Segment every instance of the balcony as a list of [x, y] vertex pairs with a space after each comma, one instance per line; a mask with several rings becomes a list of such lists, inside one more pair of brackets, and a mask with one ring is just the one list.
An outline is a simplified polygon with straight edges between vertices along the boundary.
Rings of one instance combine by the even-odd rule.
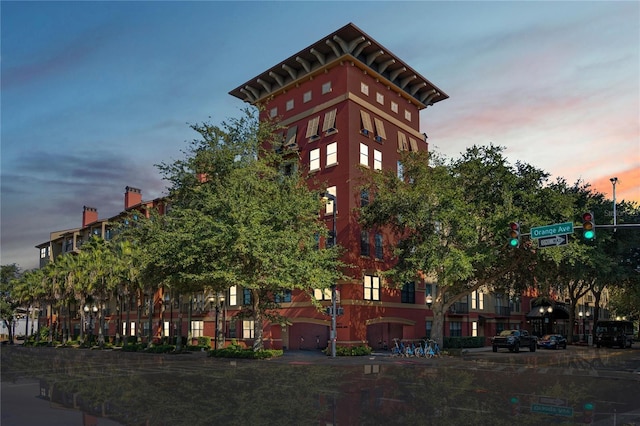
[[511, 308], [507, 306], [496, 306], [495, 309], [495, 313], [497, 317], [510, 317], [511, 312]]
[[469, 313], [469, 308], [468, 303], [464, 302], [456, 302], [451, 306], [449, 307], [448, 314], [451, 315], [464, 315]]

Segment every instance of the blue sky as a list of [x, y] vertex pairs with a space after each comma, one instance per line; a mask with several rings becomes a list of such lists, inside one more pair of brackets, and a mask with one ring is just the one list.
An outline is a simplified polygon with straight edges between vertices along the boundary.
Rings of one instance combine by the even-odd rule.
[[24, 270], [37, 266], [38, 253], [34, 246], [48, 240], [51, 231], [80, 227], [83, 205], [96, 207], [102, 219], [122, 211], [125, 185], [141, 188], [145, 200], [163, 195], [166, 186], [154, 165], [180, 158], [187, 142], [197, 137], [187, 124], [211, 120], [214, 124], [238, 115], [246, 105], [227, 92], [346, 24], [352, 22], [448, 94], [450, 98], [421, 112], [421, 131], [427, 132], [431, 149], [455, 158], [470, 145], [503, 145], [510, 160], [527, 162], [571, 183], [580, 178], [611, 197], [611, 177], [618, 176], [617, 199], [640, 200], [640, 2], [381, 2], [216, 2], [0, 2], [1, 29], [1, 229], [0, 264], [18, 263]]

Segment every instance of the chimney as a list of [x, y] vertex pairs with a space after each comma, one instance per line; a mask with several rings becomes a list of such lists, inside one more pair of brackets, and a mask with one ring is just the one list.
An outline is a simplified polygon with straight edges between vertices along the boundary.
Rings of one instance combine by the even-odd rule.
[[124, 206], [125, 210], [126, 210], [136, 205], [141, 204], [142, 200], [141, 190], [133, 187], [127, 186], [126, 189], [124, 201]]
[[84, 206], [83, 209], [83, 216], [82, 227], [86, 227], [88, 225], [97, 221], [98, 221], [98, 214], [97, 209], [92, 207]]

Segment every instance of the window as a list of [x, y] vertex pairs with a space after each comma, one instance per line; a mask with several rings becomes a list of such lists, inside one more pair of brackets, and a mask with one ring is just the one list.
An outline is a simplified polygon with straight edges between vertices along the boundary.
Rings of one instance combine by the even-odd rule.
[[243, 305], [250, 305], [252, 302], [251, 297], [251, 293], [250, 289], [245, 289], [247, 288], [243, 289]]
[[391, 110], [396, 113], [398, 113], [398, 104], [396, 102], [392, 101], [391, 102]]
[[374, 149], [374, 170], [382, 170], [382, 152]]
[[404, 117], [407, 121], [411, 121], [411, 112], [407, 110], [406, 109], [404, 113]]
[[163, 326], [163, 336], [170, 336], [170, 322], [168, 321], [164, 321]]
[[366, 144], [360, 143], [360, 164], [368, 167], [368, 147]]
[[330, 165], [337, 164], [337, 142], [334, 142], [327, 145], [326, 160], [326, 166]]
[[305, 103], [311, 101], [312, 97], [312, 92], [310, 91], [303, 93], [303, 103]]
[[386, 140], [386, 132], [384, 126], [384, 122], [380, 119], [374, 117], [374, 121], [376, 130], [376, 134], [375, 139], [378, 142], [382, 142], [382, 140]]
[[40, 249], [40, 258], [43, 259], [47, 258], [48, 256], [48, 248], [46, 247], [44, 247]]
[[428, 320], [427, 322], [426, 320], [426, 325], [425, 334], [428, 339], [432, 338], [431, 337], [431, 333], [433, 326], [433, 321]]
[[401, 151], [407, 151], [409, 150], [407, 141], [406, 136], [405, 134], [399, 131], [398, 132], [398, 150]]
[[294, 107], [294, 101], [295, 100], [291, 99], [286, 102], [286, 111], [289, 111], [293, 109]]
[[510, 299], [510, 311], [513, 312], [520, 312], [521, 310], [521, 305], [520, 298], [516, 296], [515, 296]]
[[384, 254], [383, 249], [383, 238], [382, 234], [375, 234], [374, 239], [375, 258], [378, 259], [383, 259]]
[[409, 139], [411, 151], [416, 152], [418, 151], [418, 147], [416, 139], [409, 137]]
[[376, 100], [379, 104], [384, 105], [384, 95], [378, 92], [376, 94]]
[[373, 133], [373, 128], [371, 123], [371, 119], [369, 113], [363, 110], [361, 110], [361, 133], [366, 136], [368, 136]]
[[472, 337], [477, 337], [478, 335], [478, 323], [477, 321], [473, 321], [472, 324], [472, 329], [471, 333]]
[[[332, 199], [327, 199], [327, 201], [325, 205], [325, 214], [333, 214], [333, 208], [334, 204]], [[336, 196], [337, 199], [336, 188], [337, 187], [333, 186], [332, 187], [328, 187], [326, 191], [330, 194]]]
[[366, 231], [361, 231], [360, 245], [361, 255], [364, 256], [369, 256], [370, 254], [369, 239], [369, 233]]
[[449, 324], [450, 332], [450, 336], [453, 337], [461, 337], [462, 335], [462, 323], [458, 321], [454, 322], [450, 322]]
[[298, 171], [298, 165], [297, 161], [285, 161], [280, 167], [280, 171], [282, 175], [291, 177], [295, 175]]
[[380, 277], [371, 275], [364, 275], [364, 300], [380, 301]]
[[269, 114], [270, 118], [274, 118], [276, 117], [278, 112], [277, 107], [275, 107], [271, 109]]
[[322, 131], [328, 133], [326, 134], [330, 134], [338, 131], [335, 127], [335, 124], [337, 109], [332, 110], [325, 113]]
[[319, 121], [320, 117], [318, 116], [308, 121], [306, 136], [304, 137], [311, 139], [316, 139], [320, 136], [318, 135]]
[[322, 94], [326, 94], [331, 92], [332, 90], [331, 82], [330, 81], [325, 83], [322, 86]]
[[369, 193], [367, 189], [362, 189], [360, 195], [360, 206], [363, 207], [367, 206], [369, 203]]
[[286, 139], [284, 144], [284, 148], [291, 148], [297, 146], [296, 139], [297, 141], [297, 126], [293, 126], [288, 129]]
[[314, 298], [319, 301], [326, 300], [332, 301], [332, 292], [330, 288], [325, 288], [327, 289], [314, 289]]
[[309, 164], [310, 171], [320, 170], [320, 149], [318, 148], [314, 149], [309, 152]]
[[361, 92], [364, 94], [368, 96], [369, 94], [369, 86], [366, 84], [362, 82], [361, 83]]
[[290, 303], [292, 299], [292, 295], [291, 290], [287, 289], [283, 291], [275, 294], [275, 302], [278, 303]]
[[403, 164], [398, 159], [397, 164], [397, 176], [400, 180], [404, 180], [404, 171]]
[[415, 283], [413, 282], [408, 282], [403, 285], [401, 292], [401, 303], [404, 303], [415, 304]]
[[229, 287], [229, 291], [228, 304], [230, 306], [236, 306], [238, 305], [237, 294], [237, 287], [236, 285]]
[[252, 320], [244, 320], [242, 321], [243, 331], [243, 336], [241, 336], [245, 339], [250, 339], [254, 338], [254, 321]]
[[131, 322], [130, 325], [130, 336], [136, 336], [136, 324], [135, 322]]

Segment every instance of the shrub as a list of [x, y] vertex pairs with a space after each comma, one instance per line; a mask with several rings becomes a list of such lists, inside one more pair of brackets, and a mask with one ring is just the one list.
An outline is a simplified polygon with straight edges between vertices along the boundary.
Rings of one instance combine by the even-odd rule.
[[201, 347], [211, 348], [211, 337], [205, 336], [201, 336], [199, 337], [198, 338], [198, 346]]
[[[372, 351], [371, 347], [364, 345], [359, 346], [348, 347], [340, 346], [336, 346], [336, 356], [364, 356], [371, 355]], [[329, 356], [331, 355], [331, 348], [329, 347], [325, 349], [322, 352]]]
[[175, 345], [163, 344], [159, 345], [152, 345], [152, 346], [145, 349], [144, 348], [144, 352], [151, 353], [167, 353], [174, 352], [175, 350]]
[[260, 359], [264, 359], [276, 357], [284, 355], [282, 350], [267, 349], [258, 351], [254, 351], [251, 349], [245, 349], [238, 346], [231, 345], [226, 348], [208, 351], [208, 357], [229, 358]]
[[485, 337], [481, 336], [475, 337], [468, 336], [466, 337], [445, 337], [443, 347], [448, 348], [468, 348], [483, 347], [485, 343]]
[[142, 351], [145, 349], [145, 345], [141, 343], [128, 343], [122, 346], [122, 350], [126, 352], [135, 352]]

